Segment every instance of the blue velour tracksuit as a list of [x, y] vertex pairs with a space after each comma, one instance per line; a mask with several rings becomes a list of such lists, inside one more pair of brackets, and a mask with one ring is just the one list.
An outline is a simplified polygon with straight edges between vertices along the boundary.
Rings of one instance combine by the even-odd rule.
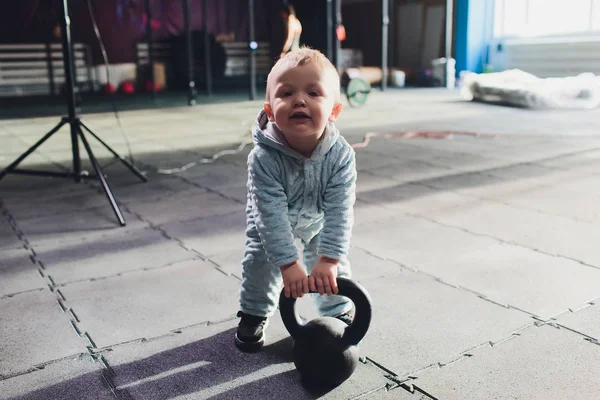
[[[354, 150], [340, 134], [333, 124], [329, 122], [319, 143], [309, 159], [290, 148], [283, 134], [274, 123], [269, 122], [265, 112], [261, 111], [257, 117], [253, 138], [255, 145], [248, 157], [248, 172], [246, 218], [246, 247], [243, 260], [243, 278], [240, 293], [241, 311], [255, 316], [268, 317], [275, 312], [282, 285], [280, 267], [299, 259], [295, 238], [300, 239], [303, 245], [303, 260], [309, 274], [320, 255], [340, 260], [338, 267], [338, 277], [351, 278], [350, 266], [347, 258], [353, 222], [353, 210], [355, 199], [356, 171]], [[351, 307], [349, 300], [341, 296], [316, 295], [317, 306], [321, 315], [332, 316], [348, 311]]]

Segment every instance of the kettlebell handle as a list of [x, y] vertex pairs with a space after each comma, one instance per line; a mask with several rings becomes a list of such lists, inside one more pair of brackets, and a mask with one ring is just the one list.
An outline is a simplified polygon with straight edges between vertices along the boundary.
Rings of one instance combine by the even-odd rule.
[[[338, 295], [346, 297], [353, 301], [356, 309], [354, 318], [352, 324], [345, 328], [342, 339], [347, 346], [357, 345], [363, 338], [366, 334], [370, 325], [372, 314], [371, 301], [368, 292], [358, 283], [352, 280], [344, 278], [337, 278], [338, 291]], [[284, 325], [292, 337], [297, 337], [302, 327], [299, 316], [296, 309], [296, 300], [292, 297], [287, 298], [282, 290], [279, 301], [280, 312]], [[310, 293], [319, 293], [311, 291]]]

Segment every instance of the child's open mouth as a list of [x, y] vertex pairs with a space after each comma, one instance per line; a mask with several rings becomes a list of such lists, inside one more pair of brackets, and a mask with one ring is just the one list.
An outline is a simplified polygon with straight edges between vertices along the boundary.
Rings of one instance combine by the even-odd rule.
[[296, 112], [298, 113], [294, 113], [290, 118], [292, 119], [299, 120], [303, 120], [310, 119], [310, 117], [306, 114], [302, 112]]

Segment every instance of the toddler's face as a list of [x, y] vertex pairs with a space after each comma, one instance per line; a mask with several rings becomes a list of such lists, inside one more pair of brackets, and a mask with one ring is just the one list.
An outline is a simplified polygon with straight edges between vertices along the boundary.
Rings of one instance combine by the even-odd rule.
[[314, 63], [311, 62], [284, 70], [274, 77], [270, 89], [270, 101], [264, 106], [270, 121], [276, 124], [290, 142], [295, 138], [300, 139], [316, 138], [317, 142], [323, 133], [328, 121], [334, 122], [341, 111], [341, 103], [335, 104], [335, 85], [331, 84], [331, 79], [336, 79], [335, 73], [321, 69]]

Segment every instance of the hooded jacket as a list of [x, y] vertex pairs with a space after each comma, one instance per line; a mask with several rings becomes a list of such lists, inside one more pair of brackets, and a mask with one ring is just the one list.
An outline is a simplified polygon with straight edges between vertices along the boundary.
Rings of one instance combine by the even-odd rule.
[[276, 268], [299, 259], [294, 239], [299, 238], [307, 243], [320, 233], [317, 255], [330, 257], [338, 260], [347, 256], [353, 222], [353, 209], [355, 200], [356, 172], [354, 149], [340, 134], [333, 124], [329, 122], [310, 159], [289, 147], [283, 134], [274, 123], [269, 122], [264, 109], [257, 116], [253, 137], [255, 145], [248, 157], [247, 209], [249, 229], [256, 228], [266, 254], [268, 262]]

